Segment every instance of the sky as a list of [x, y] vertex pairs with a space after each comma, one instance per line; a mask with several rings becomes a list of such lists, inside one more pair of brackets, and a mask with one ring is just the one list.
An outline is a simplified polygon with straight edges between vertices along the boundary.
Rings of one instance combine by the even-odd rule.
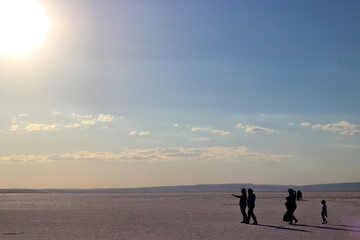
[[75, 0], [38, 0], [50, 22], [49, 29], [43, 43], [24, 56], [16, 57], [0, 54], [0, 188], [118, 188], [178, 185], [235, 183], [276, 184], [291, 184], [298, 185], [360, 181], [360, 67], [360, 2], [335, 0], [279, 0], [275, 1], [165, 0]]

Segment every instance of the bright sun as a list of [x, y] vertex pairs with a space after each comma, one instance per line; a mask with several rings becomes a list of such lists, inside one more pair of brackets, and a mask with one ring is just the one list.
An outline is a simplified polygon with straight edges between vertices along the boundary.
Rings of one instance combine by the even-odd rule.
[[23, 56], [40, 45], [43, 41], [49, 28], [49, 21], [44, 11], [37, 0], [0, 0], [0, 54], [11, 56]]

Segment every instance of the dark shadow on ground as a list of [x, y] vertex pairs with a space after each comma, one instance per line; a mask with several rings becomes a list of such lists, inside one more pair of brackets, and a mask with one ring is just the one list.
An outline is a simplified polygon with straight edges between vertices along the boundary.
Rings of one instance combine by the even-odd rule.
[[360, 230], [353, 230], [341, 228], [334, 227], [320, 226], [305, 225], [303, 224], [297, 224], [293, 226], [309, 227], [310, 228], [315, 228], [327, 230], [345, 231], [350, 232], [360, 232]]
[[357, 225], [334, 225], [337, 226], [344, 227], [355, 228], [359, 228], [360, 230], [360, 225], [355, 226]]
[[25, 233], [23, 232], [17, 232], [19, 233], [15, 232], [10, 232], [6, 233], [2, 233], [1, 235], [9, 235], [7, 236], [16, 235], [20, 235]]
[[310, 231], [304, 230], [292, 228], [285, 227], [279, 226], [268, 225], [258, 224], [258, 226], [266, 227], [271, 228], [273, 228], [281, 230], [297, 231], [300, 232], [312, 232]]

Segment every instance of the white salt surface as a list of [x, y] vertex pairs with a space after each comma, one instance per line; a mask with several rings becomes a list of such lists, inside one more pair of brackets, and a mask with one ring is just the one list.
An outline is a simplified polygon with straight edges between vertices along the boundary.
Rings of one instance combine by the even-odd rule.
[[[251, 225], [241, 224], [242, 219], [239, 208], [237, 199], [228, 194], [220, 193], [200, 194], [186, 194], [182, 193], [174, 194], [0, 194], [0, 239], [136, 239], [274, 239], [278, 240], [285, 239], [327, 239], [360, 239], [360, 193], [303, 193], [305, 201], [298, 201], [295, 215], [299, 220], [298, 224], [290, 225], [282, 221], [282, 217], [285, 211], [284, 205], [286, 193], [255, 193], [257, 197], [255, 211], [259, 225]], [[320, 202], [324, 198], [327, 202], [329, 216], [327, 225], [322, 224], [320, 213], [322, 206]]]

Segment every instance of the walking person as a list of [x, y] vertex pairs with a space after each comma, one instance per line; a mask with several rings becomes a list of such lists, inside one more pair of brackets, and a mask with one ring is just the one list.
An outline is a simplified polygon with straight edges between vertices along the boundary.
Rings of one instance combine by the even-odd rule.
[[246, 211], [247, 199], [246, 190], [247, 189], [243, 188], [242, 187], [241, 194], [240, 196], [232, 194], [235, 197], [240, 198], [239, 203], [240, 209], [243, 217], [243, 221], [240, 223], [247, 223], [247, 218]]
[[297, 200], [302, 200], [302, 193], [299, 189], [297, 192], [296, 198], [297, 196]]
[[247, 222], [245, 223], [249, 224], [250, 220], [250, 218], [253, 218], [253, 224], [256, 225], [258, 224], [256, 217], [253, 211], [255, 207], [255, 203], [256, 197], [251, 188], [249, 188], [248, 191], [247, 206], [248, 204], [248, 215]]
[[321, 214], [323, 222], [322, 224], [327, 224], [328, 222], [326, 218], [327, 216], [328, 218], [327, 214], [327, 210], [326, 201], [324, 200], [321, 201], [322, 205], [323, 205]]
[[[291, 225], [292, 223], [293, 225], [293, 220], [296, 224], [298, 221], [294, 215], [293, 215], [297, 207], [296, 202], [296, 197], [295, 197], [293, 189], [288, 189], [289, 195], [286, 199], [287, 199], [287, 202], [285, 203], [287, 210], [286, 214], [285, 215], [283, 220], [285, 221], [289, 221]], [[286, 219], [285, 217], [286, 215]]]

